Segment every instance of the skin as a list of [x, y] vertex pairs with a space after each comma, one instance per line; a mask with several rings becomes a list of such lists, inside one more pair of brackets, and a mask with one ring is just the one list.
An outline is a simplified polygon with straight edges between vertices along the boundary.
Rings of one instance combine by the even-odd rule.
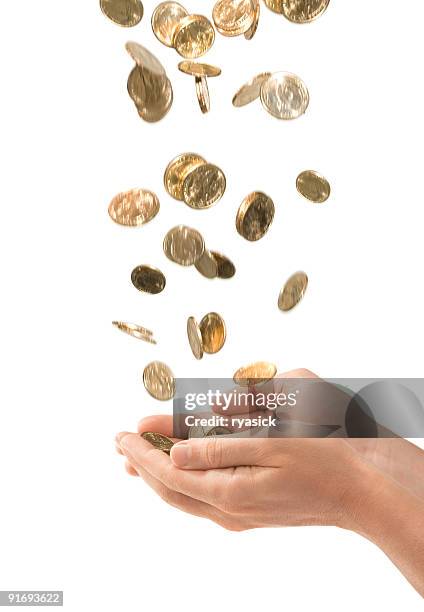
[[[122, 432], [116, 437], [117, 450], [126, 457], [126, 470], [132, 475], [140, 476], [167, 503], [193, 515], [209, 519], [229, 530], [236, 531], [262, 527], [278, 527], [304, 525], [333, 525], [356, 532], [372, 541], [386, 553], [420, 594], [424, 595], [424, 451], [404, 440], [394, 439], [361, 440], [333, 438], [289, 438], [267, 439], [221, 437], [178, 441], [172, 449], [170, 457], [154, 448], [138, 435], [145, 431], [156, 431], [172, 437], [172, 416], [154, 416], [141, 420], [137, 433]], [[288, 373], [286, 377], [314, 376], [311, 372], [298, 370]]]

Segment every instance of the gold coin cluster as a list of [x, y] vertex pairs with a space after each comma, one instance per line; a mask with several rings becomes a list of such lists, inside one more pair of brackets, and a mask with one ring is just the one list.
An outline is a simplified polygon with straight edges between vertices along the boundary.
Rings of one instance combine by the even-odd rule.
[[220, 351], [225, 344], [226, 336], [226, 327], [223, 319], [217, 312], [212, 312], [205, 315], [199, 324], [194, 316], [190, 316], [187, 321], [187, 334], [191, 350], [196, 359], [201, 360], [205, 352], [209, 354], [214, 354]]
[[218, 0], [214, 6], [212, 15], [215, 26], [218, 32], [224, 36], [230, 37], [234, 37], [242, 35], [248, 40], [252, 39], [257, 30], [260, 14], [260, 4], [259, 0]]
[[226, 179], [224, 174], [218, 166], [207, 162], [204, 158], [194, 153], [183, 153], [172, 160], [168, 165], [164, 174], [164, 186], [169, 195], [175, 199], [182, 201], [188, 206], [194, 209], [200, 210], [209, 208], [215, 204], [224, 194], [226, 187]]
[[134, 103], [139, 116], [144, 120], [150, 123], [156, 122], [162, 119], [168, 112], [172, 106], [173, 98], [173, 91], [171, 83], [167, 76], [164, 68], [157, 58], [143, 46], [135, 42], [129, 42], [125, 44], [127, 51], [134, 61], [135, 65], [130, 74], [127, 81], [127, 89], [130, 97]]
[[215, 31], [210, 21], [205, 16], [196, 14], [189, 14], [185, 8], [177, 2], [170, 1], [159, 4], [153, 13], [151, 23], [153, 31], [157, 39], [163, 44], [176, 50], [178, 54], [186, 59], [194, 59], [203, 55], [210, 49], [214, 42], [215, 38]]

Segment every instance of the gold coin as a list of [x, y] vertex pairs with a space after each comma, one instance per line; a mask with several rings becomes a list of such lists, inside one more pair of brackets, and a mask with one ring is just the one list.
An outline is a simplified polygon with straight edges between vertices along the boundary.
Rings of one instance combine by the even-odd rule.
[[189, 317], [187, 321], [187, 334], [190, 346], [194, 356], [198, 360], [202, 359], [203, 355], [203, 348], [202, 337], [198, 323], [194, 317]]
[[233, 277], [236, 271], [234, 264], [225, 256], [215, 251], [211, 251], [211, 254], [215, 260], [217, 264], [218, 268], [218, 277], [222, 279], [228, 279]]
[[220, 426], [193, 426], [189, 428], [188, 437], [189, 439], [196, 438], [215, 437], [221, 435], [227, 435], [232, 433], [230, 429]]
[[265, 72], [260, 74], [259, 74], [254, 77], [240, 88], [236, 93], [233, 98], [232, 103], [235, 107], [241, 107], [246, 105], [257, 99], [259, 97], [262, 84], [271, 76], [271, 72]]
[[143, 374], [143, 382], [146, 389], [151, 396], [158, 400], [165, 401], [173, 398], [175, 394], [175, 381], [174, 376], [170, 368], [164, 363], [159, 361], [155, 361], [148, 364], [145, 368]]
[[148, 342], [152, 344], [157, 344], [153, 337], [153, 332], [141, 326], [136, 324], [114, 321], [112, 323], [115, 327], [123, 332], [128, 334], [138, 339]]
[[308, 107], [309, 103], [309, 92], [302, 80], [295, 75], [284, 72], [278, 72], [271, 75], [262, 85], [260, 91], [261, 101], [264, 107], [270, 114], [279, 119], [288, 120], [295, 119], [304, 114]]
[[329, 4], [329, 0], [281, 0], [282, 14], [289, 20], [295, 23], [304, 24], [313, 21], [325, 12]]
[[194, 62], [190, 61], [183, 61], [178, 64], [178, 69], [182, 72], [194, 76], [203, 77], [215, 77], [221, 75], [221, 69], [218, 67], [203, 63]]
[[267, 362], [258, 362], [247, 366], [239, 368], [234, 374], [233, 379], [235, 383], [241, 386], [252, 386], [256, 384], [260, 384], [268, 381], [274, 378], [277, 372], [277, 368], [274, 364]]
[[137, 42], [127, 42], [125, 46], [126, 50], [138, 66], [154, 75], [165, 77], [166, 73], [164, 68], [157, 58], [149, 51]]
[[206, 160], [200, 156], [194, 153], [183, 153], [171, 161], [166, 168], [164, 175], [164, 183], [166, 191], [174, 198], [183, 201], [183, 184], [186, 177], [190, 172], [198, 166], [206, 163]]
[[207, 113], [210, 109], [210, 101], [209, 90], [206, 77], [195, 77], [196, 94], [202, 113]]
[[152, 220], [159, 211], [160, 205], [158, 198], [153, 192], [143, 189], [133, 189], [126, 192], [120, 193], [114, 197], [109, 205], [108, 210], [111, 219], [118, 224], [126, 226], [140, 226]]
[[218, 265], [217, 261], [210, 251], [205, 249], [202, 255], [195, 264], [196, 269], [205, 277], [211, 279], [216, 278], [218, 274]]
[[173, 40], [173, 45], [181, 56], [187, 59], [193, 59], [203, 55], [212, 47], [215, 37], [215, 33], [212, 25], [208, 19], [201, 15], [189, 15], [181, 20], [176, 29]]
[[255, 12], [253, 8], [252, 0], [218, 0], [214, 6], [212, 16], [216, 28], [223, 36], [237, 36], [246, 32], [251, 28], [255, 17]]
[[262, 238], [268, 230], [273, 220], [275, 212], [275, 207], [271, 198], [262, 192], [253, 192], [244, 199], [238, 210], [236, 221], [236, 227], [239, 234], [246, 239], [250, 241], [256, 241]]
[[177, 27], [181, 20], [188, 15], [186, 9], [178, 3], [170, 1], [171, 2], [163, 2], [157, 6], [153, 13], [151, 21], [152, 29], [156, 37], [160, 42], [169, 47], [173, 47], [173, 38]]
[[171, 83], [167, 77], [159, 77], [152, 73], [137, 66], [135, 66], [128, 77], [127, 88], [130, 96], [135, 104], [140, 117], [149, 122], [156, 122], [163, 118], [167, 113], [171, 107], [173, 100], [173, 92]]
[[166, 234], [163, 244], [163, 249], [166, 255], [170, 260], [183, 266], [189, 266], [195, 264], [202, 255], [205, 247], [203, 238], [199, 232], [187, 226], [180, 225], [173, 228]]
[[131, 275], [131, 281], [137, 290], [151, 294], [158, 294], [164, 290], [166, 283], [165, 275], [158, 269], [146, 265], [136, 266]]
[[145, 432], [141, 434], [141, 437], [147, 441], [157, 449], [169, 455], [172, 447], [174, 443], [171, 439], [161, 434], [152, 432]]
[[167, 78], [166, 83], [166, 88], [164, 92], [164, 98], [157, 103], [148, 103], [148, 105], [140, 106], [136, 105], [137, 110], [140, 117], [147, 122], [152, 123], [160, 121], [168, 112], [172, 106], [173, 98], [173, 93], [170, 81]]
[[252, 0], [252, 2], [254, 13], [254, 18], [252, 24], [249, 29], [244, 34], [245, 39], [247, 40], [251, 40], [254, 36], [256, 33], [259, 24], [260, 12], [260, 4], [259, 0]]
[[214, 354], [220, 351], [224, 344], [226, 339], [226, 327], [223, 319], [217, 312], [211, 312], [203, 317], [199, 325], [202, 340], [203, 350], [209, 354]]
[[329, 182], [323, 176], [312, 170], [302, 172], [297, 178], [296, 183], [297, 190], [300, 194], [309, 200], [315, 203], [324, 203], [329, 198], [331, 190]]
[[100, 0], [100, 6], [103, 13], [112, 21], [124, 27], [132, 27], [138, 24], [142, 20], [144, 9], [140, 0]]
[[284, 9], [283, 5], [285, 1], [286, 0], [264, 0], [266, 6], [272, 11], [279, 14], [283, 14], [284, 13]]
[[289, 311], [295, 307], [302, 299], [306, 291], [308, 284], [308, 276], [303, 272], [297, 272], [289, 278], [280, 292], [278, 300], [278, 306], [281, 311]]
[[226, 180], [222, 171], [217, 166], [207, 163], [196, 168], [189, 173], [185, 179], [183, 185], [183, 198], [185, 203], [192, 208], [197, 209], [205, 209], [210, 207], [218, 201], [224, 194], [226, 187]]

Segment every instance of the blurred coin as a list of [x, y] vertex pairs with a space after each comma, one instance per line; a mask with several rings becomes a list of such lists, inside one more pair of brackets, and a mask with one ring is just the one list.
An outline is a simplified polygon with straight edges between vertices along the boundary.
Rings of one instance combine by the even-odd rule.
[[309, 200], [315, 203], [323, 203], [329, 198], [331, 190], [329, 182], [323, 176], [312, 170], [308, 170], [299, 174], [296, 181], [296, 186], [299, 193]]
[[266, 6], [272, 11], [279, 14], [283, 14], [284, 10], [283, 5], [285, 1], [286, 0], [264, 0]]
[[199, 232], [187, 226], [180, 225], [173, 228], [166, 234], [163, 244], [163, 248], [166, 255], [170, 260], [184, 266], [189, 266], [195, 264], [198, 259], [202, 256], [205, 247], [203, 238]]
[[126, 27], [132, 27], [138, 24], [141, 20], [143, 16], [143, 6], [140, 0], [100, 0], [100, 6], [103, 13], [111, 20], [119, 25]]
[[274, 364], [267, 362], [258, 362], [247, 366], [239, 368], [234, 374], [233, 379], [235, 383], [241, 386], [252, 386], [266, 382], [274, 378], [277, 372], [277, 368]]
[[150, 266], [142, 265], [137, 267], [132, 271], [131, 280], [136, 289], [140, 291], [152, 294], [158, 294], [164, 290], [166, 283], [165, 275], [159, 270]]
[[178, 69], [182, 72], [194, 76], [203, 77], [215, 77], [221, 75], [221, 69], [215, 66], [203, 63], [188, 61], [183, 61], [178, 64]]
[[205, 54], [212, 47], [215, 37], [215, 33], [212, 25], [208, 19], [201, 15], [189, 15], [181, 20], [176, 29], [173, 38], [173, 45], [181, 56], [187, 59], [193, 59]]
[[157, 122], [164, 118], [172, 106], [173, 98], [173, 93], [170, 81], [166, 79], [165, 90], [163, 94], [163, 98], [157, 101], [148, 99], [145, 105], [136, 105], [137, 110], [140, 117], [147, 122], [152, 123]]
[[141, 434], [141, 437], [147, 441], [151, 444], [157, 449], [169, 455], [172, 447], [174, 443], [171, 439], [167, 437], [162, 434], [151, 432], [145, 432]]
[[211, 279], [216, 278], [218, 274], [218, 264], [215, 258], [210, 251], [205, 249], [202, 255], [195, 264], [196, 269], [205, 277]]
[[196, 93], [199, 104], [201, 110], [204, 114], [210, 111], [210, 101], [209, 90], [206, 77], [197, 77], [196, 75], [195, 79]]
[[200, 360], [203, 356], [203, 349], [202, 338], [198, 323], [194, 317], [189, 317], [187, 321], [187, 334], [191, 350], [196, 359]]
[[196, 168], [189, 173], [185, 179], [183, 185], [183, 194], [184, 202], [192, 208], [199, 209], [209, 208], [219, 200], [224, 194], [226, 187], [226, 180], [222, 171], [217, 166], [207, 163]]
[[262, 192], [253, 192], [244, 199], [238, 210], [236, 220], [236, 227], [239, 234], [246, 239], [250, 241], [256, 241], [262, 238], [266, 233], [273, 220], [275, 211], [275, 207], [271, 198]]
[[263, 83], [271, 76], [271, 72], [265, 72], [260, 74], [259, 74], [254, 77], [240, 88], [234, 96], [232, 102], [235, 107], [241, 107], [250, 103], [258, 98], [260, 94], [260, 90]]
[[165, 401], [173, 398], [175, 394], [175, 380], [172, 371], [165, 363], [159, 361], [155, 361], [148, 364], [145, 368], [143, 374], [143, 382], [146, 389], [151, 396], [158, 400]]
[[218, 269], [218, 277], [222, 279], [228, 279], [233, 277], [236, 270], [234, 265], [226, 256], [219, 253], [215, 251], [211, 251], [211, 254], [217, 263]]
[[197, 438], [213, 437], [221, 435], [227, 435], [232, 433], [230, 429], [220, 426], [191, 426], [188, 433], [188, 439]]
[[167, 76], [164, 68], [157, 58], [148, 50], [138, 43], [134, 42], [126, 42], [125, 48], [137, 65], [157, 76]]
[[263, 83], [260, 90], [261, 101], [264, 107], [270, 114], [279, 119], [288, 120], [295, 119], [304, 114], [309, 104], [309, 93], [306, 86], [300, 78], [295, 75], [284, 72], [278, 72], [273, 74], [266, 80]]
[[183, 200], [183, 184], [186, 177], [190, 172], [198, 166], [206, 163], [205, 159], [198, 155], [193, 153], [183, 153], [171, 161], [166, 168], [164, 175], [164, 183], [166, 191], [174, 198], [179, 200]]
[[252, 4], [254, 13], [254, 18], [252, 24], [248, 30], [244, 33], [244, 36], [246, 40], [251, 40], [254, 36], [256, 33], [259, 24], [260, 12], [260, 4], [259, 0], [252, 0]]
[[173, 98], [172, 86], [169, 80], [166, 76], [158, 76], [137, 66], [135, 66], [129, 75], [127, 85], [128, 92], [135, 104], [140, 117], [149, 122], [154, 122], [158, 121], [164, 117], [172, 106]]
[[173, 47], [173, 43], [172, 43], [175, 31], [182, 18], [186, 17], [188, 14], [185, 8], [178, 3], [170, 1], [171, 2], [163, 2], [157, 6], [153, 13], [151, 21], [152, 29], [158, 40], [168, 47]]
[[280, 0], [283, 15], [289, 20], [295, 23], [303, 24], [314, 20], [324, 13], [328, 6], [330, 0]]
[[214, 6], [212, 16], [216, 28], [223, 36], [237, 36], [246, 32], [251, 28], [255, 18], [255, 12], [253, 7], [252, 0], [218, 0]]
[[283, 311], [289, 311], [295, 307], [302, 299], [308, 286], [308, 276], [303, 272], [297, 272], [289, 278], [280, 292], [278, 300], [278, 307]]
[[202, 340], [203, 350], [209, 354], [214, 354], [220, 351], [224, 344], [226, 339], [226, 327], [223, 319], [217, 312], [211, 312], [204, 316], [200, 322], [199, 326]]
[[108, 210], [111, 219], [118, 224], [126, 226], [140, 226], [150, 221], [155, 217], [159, 210], [160, 206], [158, 198], [153, 192], [143, 189], [133, 189], [126, 192], [120, 193], [114, 197], [109, 205]]
[[128, 334], [138, 339], [148, 342], [152, 344], [157, 344], [153, 337], [153, 332], [139, 325], [129, 323], [114, 321], [112, 323], [115, 327], [123, 332]]

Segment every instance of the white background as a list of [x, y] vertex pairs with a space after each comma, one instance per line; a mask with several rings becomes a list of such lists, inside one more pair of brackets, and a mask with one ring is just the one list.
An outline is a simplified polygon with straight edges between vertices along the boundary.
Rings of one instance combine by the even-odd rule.
[[[194, 80], [177, 71], [178, 54], [157, 42], [150, 28], [153, 0], [145, 0], [145, 15], [140, 25], [127, 31], [104, 18], [96, 1], [23, 0], [2, 5], [0, 46], [2, 60], [1, 165], [2, 383], [0, 446], [1, 466], [0, 589], [65, 589], [66, 610], [161, 610], [272, 609], [332, 611], [422, 609], [422, 600], [378, 549], [358, 536], [330, 528], [300, 528], [231, 533], [165, 506], [140, 480], [128, 477], [114, 449], [114, 434], [121, 429], [133, 429], [142, 416], [172, 410], [148, 397], [141, 382], [142, 369], [151, 359], [164, 359], [178, 376], [231, 376], [238, 366], [261, 359], [277, 362], [280, 371], [305, 366], [323, 376], [422, 376], [422, 143], [423, 139], [422, 30], [424, 3], [413, 0], [332, 1], [326, 14], [311, 25], [297, 26], [263, 8], [258, 32], [253, 40], [218, 38], [204, 60], [222, 67], [222, 76], [209, 81], [212, 111], [203, 117], [195, 100]], [[210, 211], [194, 211], [166, 195], [161, 178], [169, 160], [183, 151], [195, 151], [223, 168], [229, 184], [224, 198]], [[244, 81], [265, 70], [289, 70], [304, 78], [312, 98], [307, 114], [296, 122], [278, 122], [255, 103], [237, 110], [230, 99]], [[125, 88], [132, 63], [123, 46], [132, 39], [149, 47], [164, 64], [174, 87], [174, 105], [164, 120], [154, 126], [140, 121]], [[163, 234], [178, 222], [193, 226], [203, 232], [208, 247], [229, 254], [238, 268], [233, 281], [209, 281], [168, 261], [162, 252]], [[114, 193], [134, 187], [152, 188], [161, 200], [161, 212], [151, 224], [138, 229], [117, 227], [108, 217], [107, 206]], [[235, 213], [243, 197], [253, 190], [263, 190], [276, 201], [276, 219], [267, 237], [253, 245], [235, 232]], [[228, 340], [222, 352], [195, 362], [185, 336], [186, 317], [218, 310], [228, 323]], [[323, 173], [332, 184], [332, 197], [324, 206], [313, 206], [295, 192], [296, 174], [310, 167]], [[288, 276], [301, 268], [309, 274], [310, 286], [302, 305], [285, 316], [276, 306], [278, 291]], [[167, 277], [166, 291], [156, 297], [138, 293], [130, 283], [131, 268], [144, 262], [161, 268]], [[137, 322], [155, 330], [158, 346], [143, 344], [111, 328], [113, 318]], [[211, 15], [213, 3], [191, 0], [186, 9]]]

